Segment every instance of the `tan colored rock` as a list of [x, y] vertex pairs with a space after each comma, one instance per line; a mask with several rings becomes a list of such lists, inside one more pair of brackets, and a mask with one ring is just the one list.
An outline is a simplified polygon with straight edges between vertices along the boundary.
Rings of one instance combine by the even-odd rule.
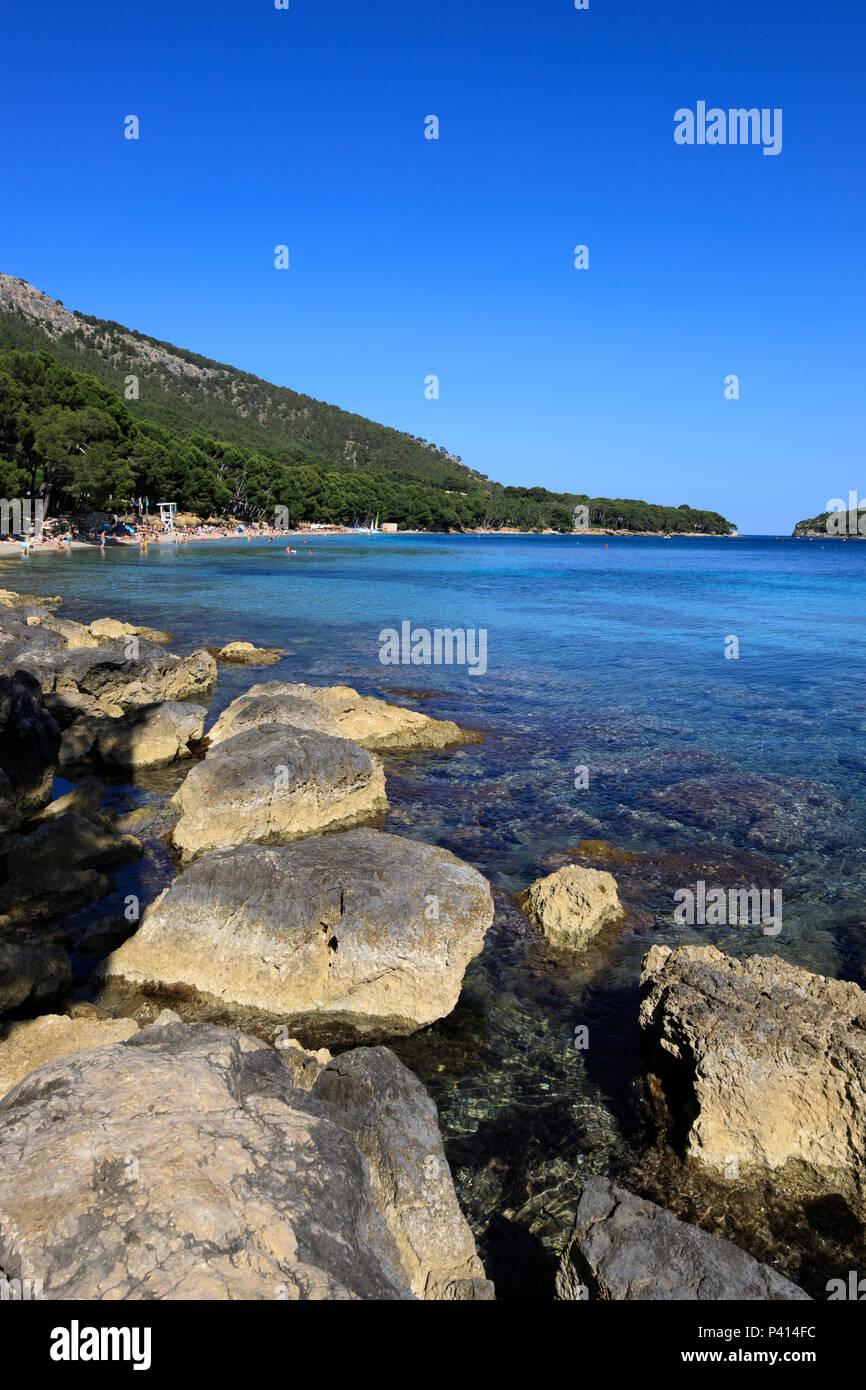
[[752, 956], [740, 961], [710, 946], [654, 947], [646, 955], [641, 981], [640, 1027], [647, 1052], [647, 1067], [663, 1124], [691, 1117], [685, 1146], [692, 1157], [715, 1171], [777, 1169], [793, 1159], [836, 1181], [852, 1180], [862, 1188], [866, 1185], [866, 994], [854, 984], [820, 976], [773, 956]]
[[384, 769], [376, 756], [347, 741], [287, 726], [265, 725], [235, 735], [210, 749], [205, 759], [193, 768], [171, 802], [182, 814], [171, 835], [184, 863], [210, 851], [246, 843], [277, 844], [365, 822], [387, 810]]
[[530, 888], [518, 896], [519, 905], [533, 923], [541, 927], [550, 944], [570, 949], [582, 949], [607, 926], [623, 920], [626, 914], [618, 896], [616, 882], [611, 874], [577, 865], [568, 865], [532, 884]]
[[287, 683], [274, 681], [254, 686], [225, 710], [209, 733], [210, 743], [215, 744], [240, 731], [266, 722], [291, 724], [299, 728], [312, 729], [347, 739], [365, 748], [381, 751], [419, 748], [439, 748], [477, 740], [477, 735], [460, 729], [454, 721], [433, 719], [421, 713], [369, 696], [363, 696], [348, 686], [318, 687], [301, 683]]
[[277, 663], [286, 653], [284, 649], [256, 648], [252, 643], [245, 641], [234, 641], [224, 646], [217, 654], [218, 659], [231, 663], [247, 665], [269, 665]]
[[99, 973], [108, 981], [122, 981], [152, 993], [165, 989], [195, 990], [239, 1019], [246, 1008], [282, 1021], [286, 1033], [329, 1044], [407, 1034], [450, 1013], [458, 1001], [466, 966], [479, 952], [494, 915], [488, 882], [477, 871], [442, 848], [369, 829], [313, 837], [282, 847], [248, 845], [207, 855], [188, 868], [147, 910], [138, 931], [109, 957]]
[[[190, 756], [190, 744], [201, 740], [206, 712], [200, 704], [166, 701], [129, 711], [117, 719], [84, 719], [83, 725], [93, 736], [90, 755], [102, 763], [124, 768], [147, 768], [163, 766], [177, 759]], [[64, 735], [61, 761], [66, 761], [71, 736], [80, 735], [82, 722], [78, 720]]]
[[32, 1019], [9, 1024], [0, 1046], [0, 1098], [24, 1077], [46, 1063], [76, 1052], [125, 1040], [138, 1032], [138, 1024], [130, 1019], [87, 1019], [48, 1014]]
[[96, 648], [99, 644], [97, 640], [84, 624], [64, 619], [49, 614], [45, 614], [40, 617], [40, 627], [55, 632], [63, 641], [67, 649], [71, 651]]

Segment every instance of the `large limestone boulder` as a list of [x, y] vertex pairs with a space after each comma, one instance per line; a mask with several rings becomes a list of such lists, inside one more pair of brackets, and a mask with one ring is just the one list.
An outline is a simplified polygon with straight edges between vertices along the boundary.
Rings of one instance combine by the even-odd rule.
[[454, 721], [433, 719], [423, 714], [373, 697], [364, 696], [347, 686], [322, 687], [273, 681], [256, 685], [232, 703], [222, 714], [208, 735], [212, 745], [263, 722], [292, 724], [296, 727], [316, 730], [351, 740], [364, 748], [382, 751], [419, 748], [439, 748], [473, 740], [477, 736], [460, 729]]
[[202, 853], [244, 843], [276, 844], [369, 820], [387, 809], [384, 771], [378, 758], [348, 741], [287, 726], [266, 725], [240, 733], [211, 749], [204, 760], [193, 768], [171, 802], [182, 814], [172, 833], [173, 842], [185, 864]]
[[82, 697], [89, 697], [104, 712], [113, 713], [168, 700], [182, 701], [208, 694], [217, 680], [217, 665], [210, 653], [200, 649], [184, 657], [178, 656], [153, 643], [132, 636], [89, 650], [65, 651], [25, 650], [18, 658], [18, 664], [34, 674], [46, 695], [61, 701], [70, 696], [74, 705]]
[[0, 1266], [8, 1277], [42, 1279], [44, 1300], [483, 1299], [493, 1296], [455, 1196], [431, 1100], [411, 1073], [387, 1049], [358, 1049], [323, 1065], [309, 1057], [303, 1087], [283, 1054], [248, 1036], [213, 1026], [172, 1023], [143, 1029], [130, 1039], [65, 1056], [30, 1073], [0, 1101]]
[[13, 677], [0, 676], [0, 831], [14, 830], [23, 820], [39, 811], [49, 801], [60, 748], [60, 730], [51, 715], [44, 709], [42, 695], [37, 683], [23, 672]]
[[518, 903], [534, 924], [541, 927], [546, 938], [555, 946], [573, 950], [583, 948], [605, 928], [624, 919], [625, 911], [618, 897], [616, 882], [610, 873], [572, 864], [534, 882], [528, 890], [518, 896]]
[[866, 994], [854, 984], [819, 976], [770, 955], [737, 960], [711, 946], [653, 947], [645, 958], [641, 982], [640, 1022], [651, 1086], [663, 1120], [686, 1130], [686, 1149], [694, 1158], [714, 1170], [777, 1169], [792, 1159], [844, 1182], [846, 1176], [862, 1187], [866, 1178]]
[[222, 1010], [250, 1008], [275, 1018], [308, 1040], [343, 1041], [408, 1033], [450, 1013], [457, 1002], [466, 965], [480, 951], [494, 912], [489, 885], [479, 873], [443, 849], [371, 830], [354, 830], [274, 848], [247, 845], [201, 858], [172, 884], [146, 912], [137, 933], [106, 960], [103, 975], [152, 990], [158, 986], [191, 988], [217, 1002]]
[[73, 1053], [124, 1040], [134, 1035], [139, 1029], [138, 1023], [131, 1019], [75, 1018], [63, 1015], [48, 1014], [9, 1024], [0, 1045], [0, 1099], [24, 1077], [46, 1063]]
[[671, 1212], [637, 1197], [603, 1177], [593, 1177], [586, 1183], [579, 1203], [574, 1227], [556, 1276], [556, 1298], [563, 1301], [611, 1300], [638, 1301], [783, 1301], [810, 1300], [808, 1295], [769, 1266], [760, 1263], [732, 1243], [678, 1220]]
[[191, 754], [190, 745], [202, 739], [205, 716], [205, 707], [193, 703], [165, 702], [139, 707], [117, 717], [82, 714], [64, 731], [60, 757], [61, 764], [71, 764], [90, 757], [106, 765], [129, 769], [160, 767]]

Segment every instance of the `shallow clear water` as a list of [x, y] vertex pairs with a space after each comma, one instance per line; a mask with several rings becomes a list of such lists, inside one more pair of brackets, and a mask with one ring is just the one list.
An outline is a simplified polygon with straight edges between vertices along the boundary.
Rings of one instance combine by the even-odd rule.
[[[436, 1097], [457, 1186], [501, 1293], [546, 1297], [553, 1255], [567, 1234], [581, 1178], [588, 1171], [612, 1171], [711, 1230], [730, 1235], [817, 1291], [856, 1252], [859, 1236], [843, 1204], [808, 1205], [791, 1190], [715, 1187], [644, 1141], [637, 1081], [636, 992], [641, 957], [652, 943], [711, 942], [732, 953], [773, 952], [818, 971], [864, 982], [866, 869], [861, 851], [866, 797], [866, 623], [862, 602], [866, 545], [772, 538], [730, 540], [394, 536], [316, 537], [293, 558], [278, 544], [238, 541], [138, 551], [81, 552], [0, 563], [0, 585], [64, 597], [63, 616], [89, 619], [105, 614], [171, 630], [175, 651], [242, 638], [292, 652], [268, 671], [221, 668], [214, 712], [256, 681], [276, 678], [351, 684], [483, 731], [483, 743], [449, 751], [386, 758], [391, 806], [385, 829], [442, 844], [478, 867], [494, 883], [498, 914], [483, 954], [469, 967], [460, 1006], [450, 1018], [395, 1046]], [[629, 923], [576, 961], [553, 952], [513, 905], [513, 893], [563, 862], [588, 838], [648, 857], [612, 868], [630, 910]], [[728, 886], [754, 884], [783, 890], [783, 930], [769, 937], [757, 927], [677, 927], [672, 892], [701, 878]], [[174, 870], [158, 835], [172, 823], [164, 802], [181, 774], [169, 768], [112, 790], [113, 801], [148, 842], [148, 858], [117, 877], [120, 892], [134, 884], [148, 902]], [[406, 620], [415, 627], [487, 629], [488, 669], [482, 676], [451, 665], [381, 665], [379, 633]], [[589, 1047], [575, 1047], [575, 1027], [589, 1027]], [[739, 639], [739, 660], [724, 658], [730, 636]], [[574, 786], [580, 765], [588, 767], [588, 787]]]

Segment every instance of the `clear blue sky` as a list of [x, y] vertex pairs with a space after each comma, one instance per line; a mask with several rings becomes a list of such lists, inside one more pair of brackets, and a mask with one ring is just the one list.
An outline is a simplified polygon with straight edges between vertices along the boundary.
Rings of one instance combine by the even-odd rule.
[[[863, 443], [866, 394], [863, 57], [866, 35], [863, 5], [749, 0], [716, 5], [595, 0], [582, 12], [568, 0], [293, 0], [287, 12], [267, 0], [131, 4], [50, 2], [6, 11], [2, 92], [4, 214], [0, 222], [0, 267], [80, 309], [128, 325], [433, 440], [499, 481], [715, 507], [747, 531], [782, 532], [853, 487], [866, 495]], [[754, 147], [679, 147], [673, 141], [674, 111], [703, 99], [710, 105], [783, 108], [783, 152], [771, 158]], [[590, 246], [590, 270], [573, 269], [573, 246]], [[273, 247], [290, 246], [291, 269], [273, 269]], [[139, 115], [141, 140], [123, 139], [123, 118]], [[440, 117], [440, 141], [424, 140], [424, 117]], [[724, 400], [727, 374], [740, 376], [740, 400]], [[440, 400], [424, 399], [427, 375], [440, 376]]]

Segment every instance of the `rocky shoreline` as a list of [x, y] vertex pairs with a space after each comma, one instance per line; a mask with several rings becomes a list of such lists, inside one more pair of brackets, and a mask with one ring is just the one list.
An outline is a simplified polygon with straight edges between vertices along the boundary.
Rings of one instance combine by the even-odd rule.
[[[0, 612], [0, 1273], [44, 1281], [44, 1298], [490, 1299], [494, 1297], [451, 1177], [433, 1102], [389, 1044], [450, 1016], [495, 918], [490, 886], [479, 872], [444, 849], [384, 832], [389, 754], [443, 750], [478, 740], [478, 733], [344, 687], [275, 680], [253, 685], [212, 720], [207, 712], [222, 662], [276, 665], [286, 654], [241, 643], [175, 655], [169, 634], [104, 617], [85, 625], [58, 617], [60, 602], [2, 591]], [[639, 1021], [651, 1148], [671, 1148], [707, 1179], [805, 1180], [819, 1199], [842, 1199], [862, 1224], [866, 1186], [866, 993], [770, 956], [734, 959], [711, 947], [652, 947], [644, 960]], [[810, 1296], [764, 1261], [608, 1179], [587, 1180], [549, 1297], [571, 1302], [598, 1299], [804, 1299]], [[173, 881], [145, 907], [71, 935], [70, 916], [114, 891], [113, 870], [141, 857], [144, 846], [105, 809], [102, 779], [174, 767], [184, 778], [173, 794], [166, 848], [175, 862]], [[528, 928], [566, 957], [604, 948], [629, 921], [612, 850], [605, 868], [571, 864], [535, 881], [518, 899]], [[72, 953], [93, 961], [89, 1002], [74, 997]], [[52, 800], [58, 769], [74, 788]]]

